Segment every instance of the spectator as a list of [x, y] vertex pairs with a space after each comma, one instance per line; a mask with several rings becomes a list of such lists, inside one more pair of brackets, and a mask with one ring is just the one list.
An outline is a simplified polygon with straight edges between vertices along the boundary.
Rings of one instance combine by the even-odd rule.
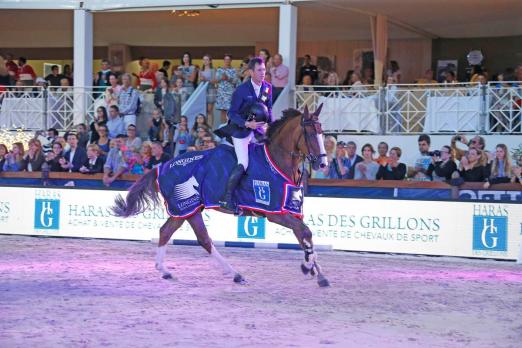
[[432, 181], [441, 182], [445, 181], [448, 182], [452, 179], [452, 175], [457, 169], [457, 165], [453, 160], [451, 154], [451, 147], [444, 145], [440, 150], [438, 155], [435, 151], [431, 158], [431, 162], [426, 172], [426, 174]]
[[214, 107], [216, 100], [217, 90], [216, 86], [217, 82], [216, 73], [216, 69], [214, 69], [211, 56], [207, 54], [208, 55], [203, 56], [203, 66], [199, 73], [199, 82], [208, 82], [207, 91], [207, 108], [208, 122], [213, 128], [214, 124]]
[[45, 159], [45, 160], [49, 167], [49, 171], [54, 172], [62, 172], [63, 170], [62, 165], [61, 167], [60, 161], [63, 157], [63, 146], [60, 142], [56, 141], [55, 140], [52, 144], [52, 151], [47, 153]]
[[192, 143], [191, 137], [188, 131], [186, 123], [180, 123], [179, 127], [176, 129], [173, 141], [176, 143], [175, 151], [174, 153], [174, 157], [177, 157], [179, 155], [183, 154], [188, 151], [187, 150], [190, 143]]
[[163, 152], [163, 148], [161, 143], [157, 142], [153, 142], [151, 148], [152, 157], [151, 158], [147, 165], [147, 168], [150, 169], [157, 167], [158, 165], [166, 162], [169, 160], [169, 156]]
[[280, 94], [286, 86], [288, 84], [288, 80], [289, 70], [287, 66], [283, 64], [283, 58], [281, 54], [278, 53], [274, 55], [272, 67], [270, 69], [270, 73], [272, 78], [271, 82], [273, 91], [273, 102], [275, 102]]
[[512, 163], [507, 146], [504, 144], [498, 144], [496, 147], [495, 157], [493, 161], [492, 160], [490, 175], [486, 182], [484, 186], [485, 188], [489, 188], [490, 185], [501, 183], [508, 183], [512, 181], [512, 170], [513, 168]]
[[150, 142], [147, 142], [143, 143], [141, 148], [140, 151], [140, 155], [143, 162], [143, 165], [145, 169], [145, 172], [147, 172], [148, 163], [149, 163], [152, 157], [152, 149], [151, 144]]
[[457, 146], [457, 141], [467, 146], [468, 150], [474, 148], [479, 150], [481, 154], [479, 161], [481, 166], [485, 166], [493, 160], [493, 155], [485, 150], [485, 140], [482, 136], [476, 135], [468, 142], [467, 138], [463, 135], [458, 134], [452, 137], [451, 142], [452, 155], [455, 160], [459, 161], [466, 155], [466, 150], [460, 149]]
[[45, 77], [45, 79], [49, 85], [50, 86], [60, 86], [60, 82], [64, 77], [65, 79], [65, 75], [59, 73], [59, 69], [58, 65], [53, 65], [51, 68], [51, 73]]
[[318, 78], [318, 71], [317, 66], [311, 64], [311, 56], [307, 54], [304, 57], [303, 65], [301, 66], [299, 74], [299, 84], [303, 84], [303, 80], [305, 76], [310, 76], [312, 81], [312, 85], [316, 83]]
[[153, 91], [157, 88], [157, 83], [155, 71], [152, 68], [150, 62], [147, 58], [142, 58], [139, 63], [140, 67], [140, 71], [138, 75], [137, 74], [138, 80], [138, 89], [143, 92]]
[[133, 174], [138, 175], [144, 174], [145, 170], [143, 158], [139, 152], [134, 151], [131, 155], [128, 161], [129, 174]]
[[122, 87], [119, 83], [117, 76], [113, 73], [111, 73], [108, 78], [109, 84], [105, 90], [104, 100], [105, 100], [106, 107], [110, 107], [112, 105], [118, 105], [119, 96], [121, 92]]
[[[329, 135], [324, 138], [324, 143], [325, 149], [327, 156], [328, 163], [331, 163], [336, 154], [337, 141], [334, 136]], [[325, 166], [327, 167], [321, 168], [316, 171], [312, 169], [311, 177], [317, 179], [324, 179], [328, 178], [329, 174], [329, 166]], [[306, 74], [305, 79], [310, 78], [310, 76]]]
[[49, 128], [46, 132], [46, 136], [43, 135], [43, 134], [37, 137], [40, 141], [42, 145], [42, 149], [44, 156], [48, 153], [52, 151], [52, 147], [59, 134], [59, 132], [54, 128]]
[[[113, 105], [109, 108], [109, 119], [106, 123], [107, 128], [109, 133], [108, 132], [108, 136], [111, 140], [120, 134], [124, 134], [126, 125], [123, 120], [120, 116], [119, 106]], [[135, 121], [135, 116], [134, 119]]]
[[389, 162], [389, 157], [387, 156], [389, 147], [387, 143], [383, 141], [378, 144], [378, 151], [379, 157], [375, 160], [379, 165], [380, 166], [384, 166], [388, 164]]
[[202, 114], [198, 114], [194, 122], [193, 126], [191, 130], [191, 135], [193, 139], [196, 139], [198, 135], [198, 130], [199, 128], [203, 128], [206, 130], [211, 130], [210, 126], [207, 122], [206, 116]]
[[185, 52], [181, 60], [181, 65], [178, 66], [176, 72], [175, 70], [175, 75], [179, 78], [183, 78], [183, 86], [189, 95], [190, 96], [193, 92], [195, 88], [195, 84], [197, 73], [196, 67], [192, 64], [192, 60], [191, 56], [189, 52]]
[[402, 73], [401, 73], [399, 65], [397, 61], [393, 60], [391, 60], [389, 69], [387, 71], [387, 77], [393, 77], [396, 82], [397, 83], [401, 83], [401, 77]]
[[373, 158], [375, 151], [371, 144], [367, 143], [362, 148], [361, 152], [363, 156], [363, 161], [356, 164], [355, 166], [354, 179], [357, 180], [376, 180], [376, 175], [379, 169], [379, 164], [377, 164]]
[[212, 138], [212, 136], [206, 128], [202, 127], [198, 127], [196, 135], [193, 140], [192, 144], [195, 146], [196, 150], [202, 150], [204, 145], [205, 138], [209, 138], [208, 137]]
[[86, 150], [78, 146], [78, 136], [74, 133], [69, 133], [67, 136], [67, 142], [69, 145], [69, 150], [65, 152], [63, 158], [59, 162], [65, 171], [74, 172], [78, 172], [80, 168], [85, 162], [87, 158]]
[[13, 54], [9, 53], [5, 56], [6, 61], [5, 63], [5, 67], [7, 68], [9, 76], [10, 76], [10, 83], [7, 85], [14, 85], [14, 81], [18, 80], [18, 67], [17, 63], [14, 62], [14, 58]]
[[68, 79], [69, 83], [69, 85], [73, 85], [73, 72], [71, 67], [69, 64], [65, 64], [64, 67], [63, 71], [63, 75]]
[[461, 158], [459, 170], [460, 175], [462, 179], [466, 182], [485, 182], [489, 177], [489, 171], [488, 167], [480, 164], [481, 151], [471, 147], [468, 151], [466, 156]]
[[167, 78], [163, 77], [161, 80], [159, 85], [155, 92], [154, 99], [154, 103], [162, 112], [164, 119], [169, 126], [179, 123], [179, 117], [176, 117], [177, 113], [176, 110], [177, 108], [175, 96], [171, 92], [170, 84]]
[[31, 172], [41, 171], [42, 164], [46, 161], [42, 152], [42, 147], [40, 141], [36, 139], [32, 139], [28, 143], [29, 147], [28, 151], [24, 154], [23, 159], [23, 170]]
[[6, 155], [8, 154], [8, 150], [5, 144], [0, 144], [0, 172], [3, 171], [3, 167], [5, 163], [6, 159]]
[[[136, 116], [138, 112], [139, 100], [140, 96], [138, 91], [131, 86], [131, 75], [126, 73], [122, 75], [122, 89], [121, 89], [118, 101], [118, 107], [120, 115], [123, 119], [124, 127], [126, 127], [130, 124], [136, 124]], [[113, 105], [111, 108], [115, 106]]]
[[359, 73], [358, 72], [354, 72], [352, 75], [351, 80], [351, 84], [350, 91], [357, 92], [365, 91], [366, 90], [366, 86], [365, 88], [362, 81], [361, 82], [361, 77]]
[[28, 86], [33, 86], [34, 82], [36, 79], [36, 74], [31, 66], [27, 64], [27, 61], [25, 57], [20, 57], [18, 60], [18, 67], [19, 65], [18, 74], [18, 79], [21, 81], [23, 85]]
[[107, 125], [103, 124], [99, 124], [101, 125], [98, 125], [98, 132], [99, 136], [97, 140], [92, 143], [97, 145], [101, 156], [105, 156], [110, 150], [110, 140], [108, 136], [108, 130]]
[[21, 98], [28, 97], [29, 95], [29, 93], [25, 91], [24, 82], [21, 80], [17, 80], [15, 83], [15, 87], [12, 94], [15, 98]]
[[346, 74], [345, 78], [342, 83], [343, 85], [350, 86], [352, 83], [352, 76], [354, 72], [354, 70], [348, 70]]
[[107, 121], [108, 121], [107, 112], [106, 108], [103, 106], [99, 106], [96, 110], [93, 121], [91, 123], [89, 128], [90, 130], [90, 138], [89, 143], [95, 143], [97, 142], [99, 138], [98, 127], [101, 125], [106, 125]]
[[354, 179], [355, 171], [355, 167], [358, 163], [363, 161], [362, 157], [356, 154], [357, 146], [354, 141], [349, 141], [346, 145], [346, 154], [348, 161], [349, 167], [348, 165], [349, 170], [347, 175], [347, 179]]
[[109, 78], [111, 74], [113, 74], [110, 63], [108, 60], [104, 59], [101, 62], [101, 67], [100, 71], [97, 72], [94, 78], [94, 86], [103, 87], [107, 87], [110, 85]]
[[149, 129], [148, 133], [149, 137], [149, 140], [153, 142], [161, 141], [162, 139], [163, 130], [164, 124], [162, 117], [161, 110], [157, 109], [153, 110], [151, 119], [149, 122]]
[[216, 101], [216, 109], [220, 110], [221, 114], [221, 118], [220, 122], [224, 124], [227, 120], [227, 113], [230, 107], [232, 95], [239, 81], [238, 75], [236, 69], [231, 66], [232, 56], [228, 54], [224, 56], [224, 66], [217, 69], [216, 78], [218, 81], [218, 85]]
[[[0, 52], [0, 92], [6, 91], [5, 90], [5, 86], [10, 86], [11, 84], [11, 77], [10, 72], [7, 66], [6, 57], [2, 54]], [[2, 98], [0, 94], [0, 103]]]
[[129, 151], [138, 151], [140, 148], [142, 144], [142, 140], [138, 137], [137, 136], [136, 132], [137, 134], [136, 126], [132, 124], [130, 124], [127, 128], [127, 137], [125, 142], [125, 146], [131, 150]]
[[76, 129], [78, 140], [78, 146], [83, 148], [85, 150], [89, 141], [89, 135], [87, 131], [87, 126], [83, 123], [76, 125]]
[[79, 172], [86, 174], [91, 174], [102, 173], [104, 164], [103, 162], [103, 158], [100, 157], [100, 150], [98, 146], [94, 144], [87, 145], [87, 159], [84, 163], [82, 167], [80, 167]]
[[254, 57], [253, 55], [249, 55], [246, 57], [244, 57], [240, 65], [240, 67], [238, 73], [240, 82], [243, 82], [246, 78], [250, 77], [248, 66], [249, 61]]
[[328, 178], [333, 179], [347, 179], [349, 174], [350, 164], [346, 154], [346, 145], [343, 141], [339, 141], [336, 145], [336, 153], [334, 158], [329, 163]]
[[162, 66], [158, 71], [163, 73], [163, 77], [167, 79], [168, 81], [168, 72], [171, 66], [171, 62], [169, 60], [165, 60], [162, 62]]
[[128, 167], [126, 162], [124, 156], [122, 148], [124, 148], [124, 135], [118, 135], [114, 140], [115, 146], [109, 151], [104, 167], [103, 171], [104, 173], [102, 181], [103, 181], [104, 185], [109, 186], [126, 171]]
[[389, 160], [388, 164], [380, 166], [376, 176], [376, 180], [403, 180], [406, 175], [406, 165], [399, 162], [402, 152], [399, 147], [392, 147], [389, 153]]
[[410, 177], [416, 180], [429, 180], [428, 174], [426, 174], [429, 166], [432, 162], [432, 156], [429, 155], [431, 140], [428, 134], [421, 134], [418, 138], [418, 148], [420, 153], [418, 158], [415, 160], [413, 169], [410, 170]]
[[183, 79], [179, 78], [177, 78], [174, 83], [174, 85], [172, 88], [171, 92], [174, 97], [176, 107], [175, 112], [174, 119], [178, 121], [181, 116], [181, 111], [183, 106], [188, 99], [189, 95], [185, 88], [183, 86]]
[[12, 146], [12, 150], [4, 156], [5, 160], [3, 166], [3, 172], [15, 172], [22, 171], [24, 167], [24, 148], [22, 142], [15, 142]]
[[455, 72], [454, 72], [450, 70], [445, 72], [445, 77], [443, 83], [444, 84], [454, 84], [458, 83], [457, 79], [456, 78]]
[[415, 83], [420, 84], [435, 84], [438, 82], [433, 78], [434, 74], [434, 73], [432, 69], [427, 69], [426, 71], [425, 69], [424, 75], [416, 80]]
[[267, 71], [270, 71], [271, 68], [273, 63], [269, 50], [265, 48], [261, 48], [259, 51], [259, 52], [258, 56], [262, 58], [265, 63], [265, 66]]
[[363, 69], [362, 77], [360, 77], [361, 80], [363, 85], [373, 85], [374, 83], [374, 72], [373, 68], [368, 67]]

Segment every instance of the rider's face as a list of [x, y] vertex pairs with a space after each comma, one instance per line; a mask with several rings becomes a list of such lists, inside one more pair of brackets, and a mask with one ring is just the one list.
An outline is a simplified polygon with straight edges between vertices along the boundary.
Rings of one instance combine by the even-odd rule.
[[256, 63], [254, 69], [250, 71], [250, 75], [252, 79], [255, 83], [259, 85], [265, 78], [266, 72], [265, 64], [263, 63], [260, 64]]

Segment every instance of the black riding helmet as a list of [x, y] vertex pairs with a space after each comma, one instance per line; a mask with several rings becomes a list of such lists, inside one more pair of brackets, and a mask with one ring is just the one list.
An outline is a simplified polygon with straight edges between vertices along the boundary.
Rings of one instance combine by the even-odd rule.
[[260, 102], [254, 102], [250, 107], [248, 111], [248, 121], [252, 121], [253, 120], [257, 122], [269, 122], [269, 116], [268, 109], [265, 104], [264, 104]]

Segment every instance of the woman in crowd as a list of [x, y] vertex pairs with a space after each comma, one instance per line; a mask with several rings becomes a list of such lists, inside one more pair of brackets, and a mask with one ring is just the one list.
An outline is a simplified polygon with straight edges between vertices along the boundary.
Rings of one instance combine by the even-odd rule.
[[272, 58], [268, 49], [264, 48], [263, 48], [259, 50], [259, 57], [263, 58], [263, 59], [265, 63], [266, 70], [269, 71], [272, 66]]
[[6, 160], [5, 156], [7, 155], [8, 151], [7, 146], [4, 144], [0, 144], [0, 172], [3, 171], [3, 166]]
[[17, 142], [12, 145], [12, 150], [5, 155], [5, 161], [3, 167], [3, 171], [17, 172], [23, 170], [24, 162], [23, 158], [24, 154], [24, 147], [21, 142]]
[[196, 78], [197, 76], [197, 71], [196, 67], [192, 63], [192, 59], [190, 53], [185, 52], [181, 60], [181, 65], [179, 65], [177, 69], [174, 73], [177, 77], [183, 79], [183, 86], [186, 90], [189, 95], [192, 94], [195, 89]]
[[100, 148], [95, 144], [91, 144], [87, 146], [87, 160], [79, 170], [82, 174], [90, 174], [103, 173], [104, 160], [100, 155]]
[[470, 148], [468, 151], [466, 156], [461, 158], [459, 171], [462, 179], [466, 182], [484, 182], [488, 179], [489, 175], [489, 165], [483, 165], [479, 162], [482, 155], [482, 151], [475, 148]]
[[109, 85], [107, 88], [104, 93], [105, 93], [104, 98], [107, 109], [108, 108], [113, 105], [118, 105], [118, 100], [122, 87], [119, 83], [117, 76], [113, 73], [112, 72], [109, 76]]
[[347, 156], [346, 149], [347, 146], [345, 142], [339, 141], [336, 145], [336, 150], [335, 155], [329, 163], [328, 168], [329, 168], [328, 173], [328, 178], [333, 179], [347, 179], [349, 172], [350, 164], [349, 160]]
[[363, 161], [356, 164], [354, 172], [354, 180], [376, 180], [376, 175], [379, 169], [379, 165], [375, 161], [373, 157], [375, 150], [371, 144], [368, 143], [363, 146], [361, 150]]
[[106, 156], [108, 153], [110, 149], [110, 141], [108, 135], [108, 129], [106, 125], [102, 124], [98, 126], [98, 130], [99, 136], [98, 140], [93, 143], [97, 145], [98, 145], [99, 148], [100, 156]]
[[401, 82], [401, 73], [399, 65], [397, 61], [391, 59], [389, 68], [386, 73], [387, 77], [393, 77], [397, 84]]
[[399, 162], [402, 152], [402, 150], [398, 147], [393, 147], [389, 152], [388, 164], [379, 167], [376, 177], [377, 180], [402, 180], [405, 178], [407, 169], [405, 164]]
[[508, 149], [505, 144], [497, 144], [496, 149], [495, 156], [492, 162], [490, 174], [484, 186], [485, 188], [489, 188], [490, 185], [501, 183], [508, 183], [512, 181], [513, 174], [512, 171], [512, 163]]
[[214, 126], [214, 107], [216, 100], [217, 91], [216, 86], [217, 81], [216, 76], [216, 71], [213, 66], [211, 56], [207, 54], [208, 55], [203, 56], [203, 66], [199, 73], [199, 81], [202, 82], [208, 81], [207, 92], [207, 109], [208, 121], [209, 125]]
[[445, 181], [448, 182], [451, 180], [453, 173], [457, 170], [457, 166], [452, 157], [451, 150], [450, 146], [445, 145], [441, 147], [439, 156], [432, 156], [432, 163], [428, 167], [426, 174], [432, 181], [441, 182]]
[[108, 119], [107, 110], [104, 106], [99, 106], [96, 110], [93, 121], [91, 122], [89, 127], [90, 131], [90, 138], [89, 143], [95, 143], [97, 142], [99, 138], [98, 127], [101, 125], [105, 125]]
[[195, 121], [191, 130], [191, 135], [193, 139], [196, 139], [198, 135], [198, 130], [199, 128], [203, 128], [208, 131], [212, 129], [211, 128], [210, 126], [207, 122], [206, 116], [202, 114], [198, 114], [196, 117]]
[[54, 141], [52, 145], [52, 151], [48, 152], [45, 160], [49, 167], [49, 171], [54, 172], [59, 172], [63, 171], [63, 167], [62, 169], [60, 162], [60, 159], [63, 158], [63, 144], [57, 141]]
[[351, 85], [350, 90], [354, 92], [356, 92], [365, 91], [366, 89], [364, 86], [362, 80], [361, 82], [361, 77], [359, 73], [358, 72], [354, 72], [351, 77]]
[[220, 110], [221, 114], [221, 118], [220, 122], [224, 124], [227, 120], [227, 112], [230, 107], [232, 95], [239, 81], [238, 76], [236, 69], [232, 67], [232, 55], [224, 55], [224, 66], [219, 68], [216, 73], [216, 79], [218, 82], [217, 94], [216, 99], [216, 109]]
[[350, 86], [352, 83], [352, 82], [351, 78], [354, 72], [354, 70], [348, 70], [342, 84], [346, 86]]
[[[331, 163], [335, 155], [337, 142], [336, 138], [330, 135], [325, 137], [324, 142], [325, 149], [327, 155], [328, 163]], [[324, 179], [328, 178], [329, 172], [329, 166], [326, 166], [326, 167], [318, 169], [317, 171], [313, 170], [312, 171], [311, 177], [315, 179]]]
[[175, 97], [171, 92], [170, 83], [166, 77], [162, 77], [159, 85], [155, 92], [154, 99], [154, 103], [158, 109], [162, 110], [163, 117], [169, 126], [175, 123], [179, 123], [179, 118], [176, 118], [176, 109], [177, 107]]
[[42, 164], [46, 161], [45, 160], [42, 150], [41, 142], [37, 139], [32, 139], [28, 142], [29, 147], [28, 151], [24, 154], [23, 159], [23, 170], [30, 172], [41, 171]]

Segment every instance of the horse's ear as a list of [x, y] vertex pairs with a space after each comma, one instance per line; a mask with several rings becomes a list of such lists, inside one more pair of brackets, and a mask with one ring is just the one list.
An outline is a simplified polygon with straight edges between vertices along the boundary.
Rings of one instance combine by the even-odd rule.
[[309, 110], [307, 105], [305, 104], [303, 113], [303, 117], [304, 119], [308, 119], [310, 118], [309, 114]]
[[323, 103], [321, 103], [318, 108], [317, 108], [313, 114], [317, 119], [318, 119], [322, 109], [323, 105]]

